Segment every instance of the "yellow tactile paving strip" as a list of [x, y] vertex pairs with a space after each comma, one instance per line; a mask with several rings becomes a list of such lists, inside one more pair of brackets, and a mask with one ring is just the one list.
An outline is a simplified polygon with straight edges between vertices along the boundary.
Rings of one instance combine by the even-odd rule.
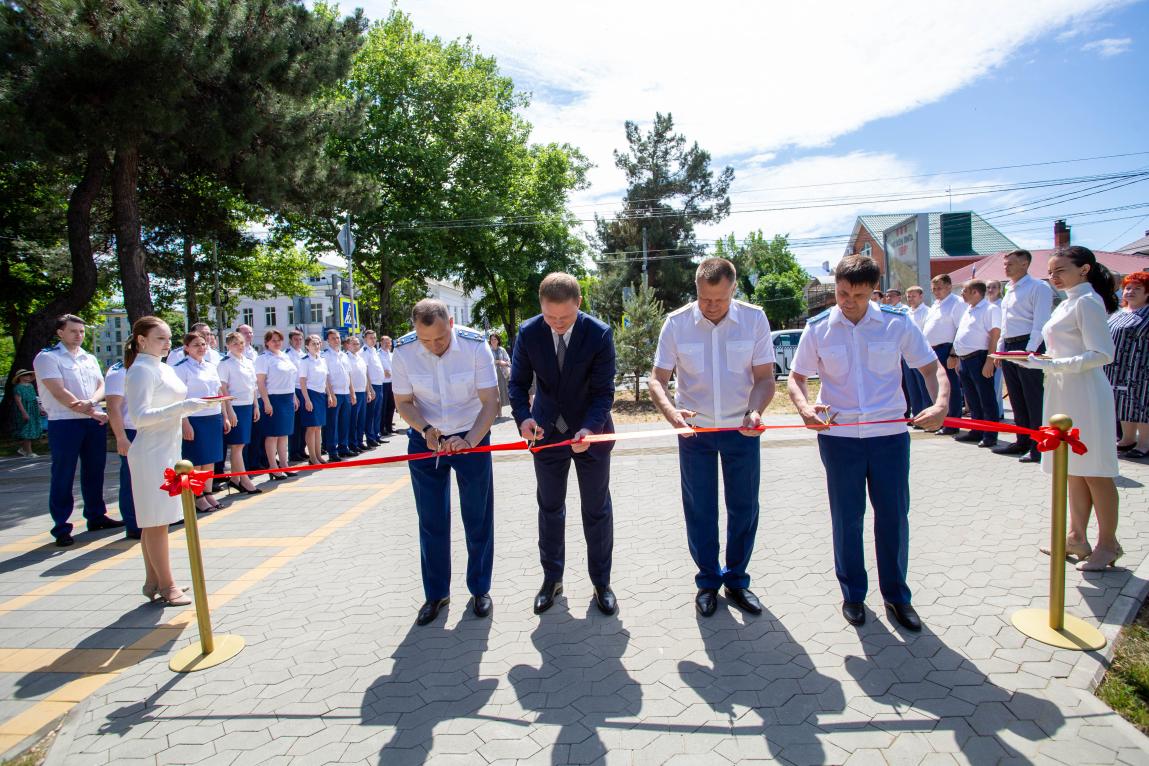
[[[122, 672], [177, 640], [186, 628], [195, 622], [195, 609], [188, 609], [151, 631], [129, 647], [113, 649], [0, 649], [0, 673], [79, 673], [84, 675], [56, 689], [39, 702], [0, 725], [0, 754], [46, 728], [80, 702]], [[391, 482], [356, 486], [376, 490], [345, 512], [306, 535], [298, 537], [203, 540], [204, 548], [278, 547], [279, 552], [227, 583], [215, 588], [208, 598], [213, 612], [260, 582], [371, 509], [380, 501], [407, 484], [408, 478], [404, 475]], [[118, 553], [25, 594], [0, 603], [0, 614], [24, 607], [138, 555], [138, 546], [117, 540], [96, 548], [123, 549]], [[217, 512], [200, 520], [199, 526], [215, 523], [272, 497], [270, 493], [252, 498], [243, 505]], [[43, 547], [43, 535], [0, 546], [2, 552], [25, 552]], [[338, 491], [347, 488], [292, 487], [286, 491]], [[171, 535], [173, 546], [185, 538], [181, 529]]]

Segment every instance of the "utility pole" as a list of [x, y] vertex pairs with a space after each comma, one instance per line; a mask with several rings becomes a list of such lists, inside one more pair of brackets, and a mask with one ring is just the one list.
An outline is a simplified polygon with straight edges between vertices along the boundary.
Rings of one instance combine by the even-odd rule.
[[213, 241], [213, 254], [212, 258], [213, 264], [213, 303], [215, 311], [214, 321], [217, 335], [218, 344], [220, 348], [225, 348], [223, 340], [223, 330], [221, 318], [220, 292], [219, 281], [218, 254], [218, 243]]
[[353, 315], [354, 319], [358, 322], [357, 312], [355, 310], [355, 293], [353, 271], [353, 242], [351, 233], [350, 212], [346, 212], [346, 219], [345, 223], [348, 234], [348, 245], [346, 252], [348, 267], [349, 289]]
[[644, 224], [642, 231], [642, 250], [643, 260], [642, 264], [643, 288], [649, 288], [648, 267], [648, 247], [647, 228]]

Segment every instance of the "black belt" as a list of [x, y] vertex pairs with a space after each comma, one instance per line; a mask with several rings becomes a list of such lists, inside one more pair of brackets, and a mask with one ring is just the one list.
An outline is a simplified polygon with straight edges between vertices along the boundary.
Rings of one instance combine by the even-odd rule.
[[1004, 339], [1004, 343], [1011, 343], [1023, 341], [1029, 342], [1030, 337], [1029, 333], [1024, 335], [1011, 337]]
[[959, 355], [958, 358], [963, 361], [982, 354], [986, 354], [987, 352], [983, 350], [979, 350], [981, 351], [976, 351], [969, 354], [963, 355]]

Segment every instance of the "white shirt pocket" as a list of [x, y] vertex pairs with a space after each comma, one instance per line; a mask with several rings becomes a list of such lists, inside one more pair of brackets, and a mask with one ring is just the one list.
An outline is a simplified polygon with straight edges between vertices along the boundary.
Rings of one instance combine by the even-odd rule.
[[847, 350], [844, 345], [832, 345], [823, 347], [818, 349], [819, 356], [826, 374], [832, 377], [844, 377], [848, 372], [849, 366], [849, 362]]
[[899, 354], [897, 345], [892, 342], [870, 342], [867, 347], [867, 368], [876, 373], [890, 373], [898, 367]]
[[476, 395], [472, 389], [475, 381], [475, 376], [473, 372], [466, 372], [453, 374], [448, 377], [448, 394], [450, 398], [450, 404], [459, 404], [465, 402]]
[[749, 371], [751, 364], [751, 358], [754, 346], [754, 341], [750, 340], [748, 341], [730, 341], [725, 344], [727, 368], [729, 372], [743, 373]]
[[426, 401], [439, 401], [439, 396], [434, 384], [434, 377], [431, 375], [420, 375], [410, 374], [409, 379], [414, 396], [418, 399]]
[[678, 346], [678, 355], [677, 364], [684, 372], [695, 374], [701, 374], [705, 370], [704, 355], [704, 343], [680, 343]]

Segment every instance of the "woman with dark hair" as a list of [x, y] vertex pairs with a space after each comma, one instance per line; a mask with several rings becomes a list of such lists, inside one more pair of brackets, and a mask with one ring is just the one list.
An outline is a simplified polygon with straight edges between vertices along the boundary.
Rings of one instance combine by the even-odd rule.
[[[1113, 438], [1115, 415], [1113, 390], [1102, 368], [1114, 360], [1114, 344], [1107, 325], [1108, 315], [1117, 309], [1111, 273], [1088, 248], [1073, 246], [1058, 250], [1048, 261], [1050, 281], [1055, 289], [1065, 291], [1068, 298], [1055, 308], [1042, 330], [1049, 358], [1039, 359], [1031, 353], [1026, 363], [1045, 372], [1044, 412], [1049, 416], [1062, 413], [1071, 417], [1089, 451], [1082, 455], [1069, 453], [1068, 480], [1070, 515], [1066, 551], [1080, 560], [1076, 567], [1082, 571], [1099, 571], [1111, 566], [1124, 554], [1116, 538], [1118, 518], [1118, 496], [1114, 478], [1118, 473], [1117, 453]], [[1091, 509], [1096, 511], [1098, 527], [1097, 547], [1093, 549], [1086, 538]], [[1042, 455], [1043, 472], [1052, 473], [1052, 452]]]
[[[192, 462], [196, 470], [212, 472], [216, 463], [224, 459], [224, 434], [231, 430], [231, 422], [224, 418], [219, 403], [213, 402], [211, 408], [199, 410], [184, 418], [183, 429], [183, 458]], [[209, 343], [206, 336], [200, 333], [189, 333], [184, 336], [184, 358], [175, 364], [172, 368], [184, 384], [189, 398], [221, 397], [221, 383], [216, 366], [206, 359]], [[194, 502], [199, 511], [213, 511], [221, 507], [210, 490], [210, 484]]]
[[[294, 392], [299, 377], [294, 363], [282, 350], [285, 338], [280, 331], [273, 329], [265, 333], [265, 351], [255, 360], [255, 371], [264, 418], [262, 430], [269, 469], [289, 467], [288, 437], [292, 434], [294, 426], [294, 412], [299, 407]], [[269, 479], [273, 481], [287, 479], [286, 473], [269, 473]]]
[[1106, 367], [1106, 372], [1114, 390], [1116, 412], [1121, 424], [1121, 438], [1117, 444], [1117, 450], [1125, 458], [1142, 459], [1149, 455], [1149, 272], [1141, 271], [1126, 276], [1122, 282], [1122, 309], [1109, 317], [1109, 328], [1115, 347], [1114, 362]]
[[305, 439], [309, 464], [320, 464], [332, 461], [338, 462], [338, 457], [331, 457], [329, 461], [322, 458], [321, 433], [326, 421], [328, 407], [334, 407], [336, 399], [331, 389], [326, 361], [321, 355], [322, 342], [319, 335], [308, 335], [306, 342], [306, 354], [299, 363], [299, 387], [303, 400], [301, 423], [305, 430]]
[[140, 528], [145, 572], [144, 597], [174, 606], [191, 604], [182, 589], [175, 585], [170, 563], [167, 527], [182, 518], [181, 499], [160, 489], [164, 472], [181, 459], [181, 425], [185, 417], [219, 406], [217, 402], [187, 397], [187, 388], [174, 369], [161, 361], [171, 349], [171, 331], [166, 323], [153, 315], [136, 319], [125, 354], [125, 397], [129, 416], [136, 429], [136, 435], [127, 450], [136, 520]]

